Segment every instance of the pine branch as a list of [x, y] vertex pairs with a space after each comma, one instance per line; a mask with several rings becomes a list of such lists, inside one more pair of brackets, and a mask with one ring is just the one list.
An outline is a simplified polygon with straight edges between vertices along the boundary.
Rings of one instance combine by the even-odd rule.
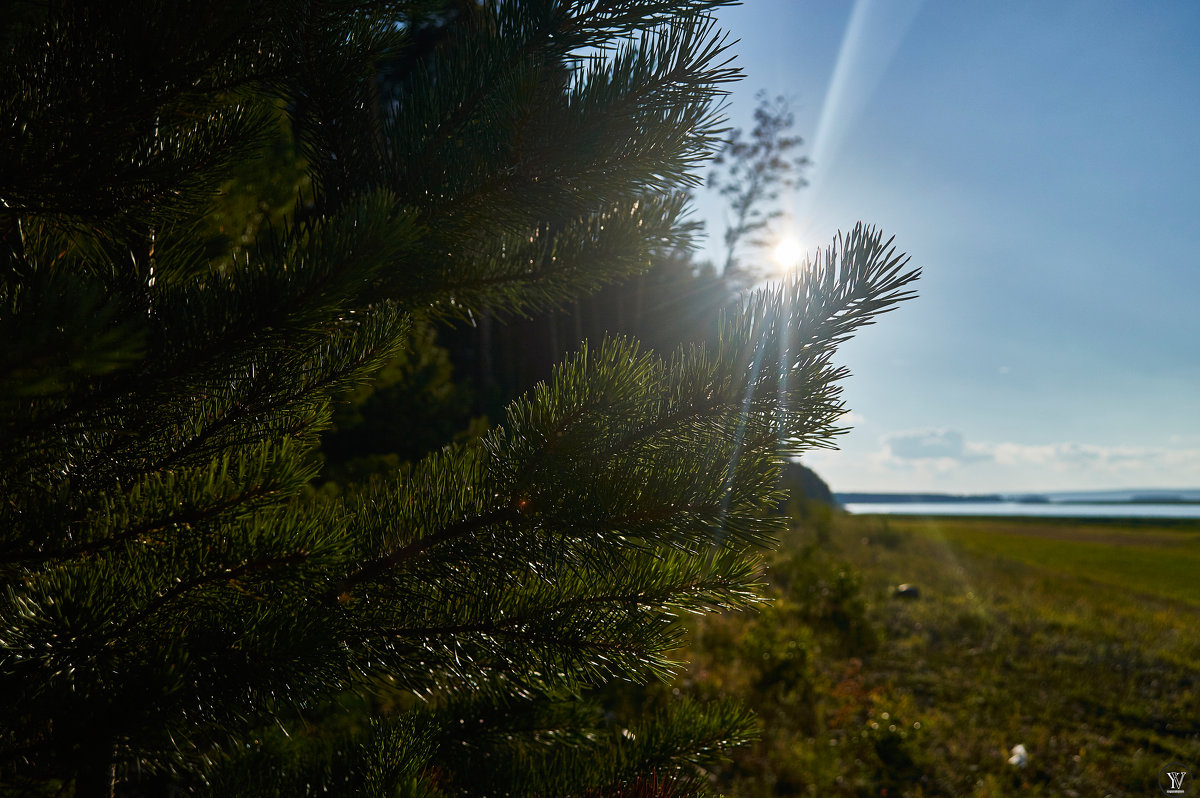
[[386, 574], [390, 574], [410, 560], [427, 552], [440, 544], [473, 534], [490, 526], [511, 523], [519, 519], [519, 510], [517, 506], [510, 504], [486, 513], [450, 524], [421, 537], [402, 547], [361, 565], [338, 583], [329, 591], [328, 596], [339, 601], [349, 600], [348, 591], [358, 585], [378, 579]]
[[207, 585], [222, 582], [235, 584], [240, 577], [250, 574], [290, 566], [303, 561], [309, 557], [309, 552], [304, 549], [282, 556], [251, 561], [232, 568], [225, 568], [218, 571], [196, 577], [160, 594], [152, 601], [128, 618], [125, 622], [109, 634], [108, 645], [114, 645], [133, 629], [172, 602]]

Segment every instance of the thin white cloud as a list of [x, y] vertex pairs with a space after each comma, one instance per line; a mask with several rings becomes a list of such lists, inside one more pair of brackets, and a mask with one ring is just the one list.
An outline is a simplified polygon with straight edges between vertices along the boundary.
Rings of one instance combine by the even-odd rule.
[[1033, 444], [1009, 442], [969, 441], [960, 431], [949, 429], [935, 429], [895, 433], [881, 438], [881, 448], [870, 457], [871, 465], [878, 470], [939, 477], [969, 472], [997, 479], [1008, 473], [1024, 482], [1024, 477], [1057, 475], [1061, 481], [1080, 484], [1127, 484], [1200, 485], [1200, 447], [1103, 445], [1072, 442]]
[[853, 427], [860, 426], [866, 423], [866, 417], [855, 411], [851, 410], [843, 413], [838, 417], [838, 424]]
[[1027, 465], [1043, 465], [1062, 471], [1080, 468], [1100, 471], [1163, 470], [1200, 471], [1200, 449], [1157, 446], [1113, 446], [1073, 443], [1060, 443], [1041, 445], [1003, 443], [984, 445], [992, 449], [997, 463], [1014, 466]]

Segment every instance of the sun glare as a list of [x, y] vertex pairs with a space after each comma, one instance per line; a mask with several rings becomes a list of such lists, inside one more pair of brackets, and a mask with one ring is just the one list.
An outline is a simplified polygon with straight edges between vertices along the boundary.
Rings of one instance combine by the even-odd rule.
[[805, 252], [799, 241], [793, 237], [787, 236], [779, 241], [773, 252], [773, 257], [781, 272], [787, 272], [797, 267], [803, 259]]

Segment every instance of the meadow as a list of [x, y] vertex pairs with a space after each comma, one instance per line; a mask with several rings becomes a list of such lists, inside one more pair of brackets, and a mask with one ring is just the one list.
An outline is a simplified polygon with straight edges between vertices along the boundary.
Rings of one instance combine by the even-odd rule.
[[[784, 795], [857, 796], [1159, 796], [1160, 770], [1171, 761], [1185, 764], [1196, 776], [1200, 759], [1200, 523], [1047, 519], [851, 516], [811, 508], [771, 558], [766, 574], [773, 600], [755, 614], [711, 616], [691, 623], [691, 665], [676, 683], [645, 700], [670, 700], [670, 695], [739, 696], [759, 713], [763, 737], [712, 776], [729, 795], [753, 797]], [[1008, 762], [1018, 743], [1029, 753], [1024, 768]], [[917, 599], [896, 596], [900, 583], [918, 587]]]

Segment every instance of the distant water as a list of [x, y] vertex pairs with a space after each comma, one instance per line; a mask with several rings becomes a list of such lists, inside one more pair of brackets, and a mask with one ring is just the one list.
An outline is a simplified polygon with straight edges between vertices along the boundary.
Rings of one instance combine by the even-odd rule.
[[843, 507], [852, 514], [891, 514], [904, 515], [1069, 517], [1110, 518], [1177, 518], [1200, 519], [1200, 504], [1113, 503], [1109, 504], [1065, 503], [973, 502], [909, 502], [881, 503], [849, 503]]

